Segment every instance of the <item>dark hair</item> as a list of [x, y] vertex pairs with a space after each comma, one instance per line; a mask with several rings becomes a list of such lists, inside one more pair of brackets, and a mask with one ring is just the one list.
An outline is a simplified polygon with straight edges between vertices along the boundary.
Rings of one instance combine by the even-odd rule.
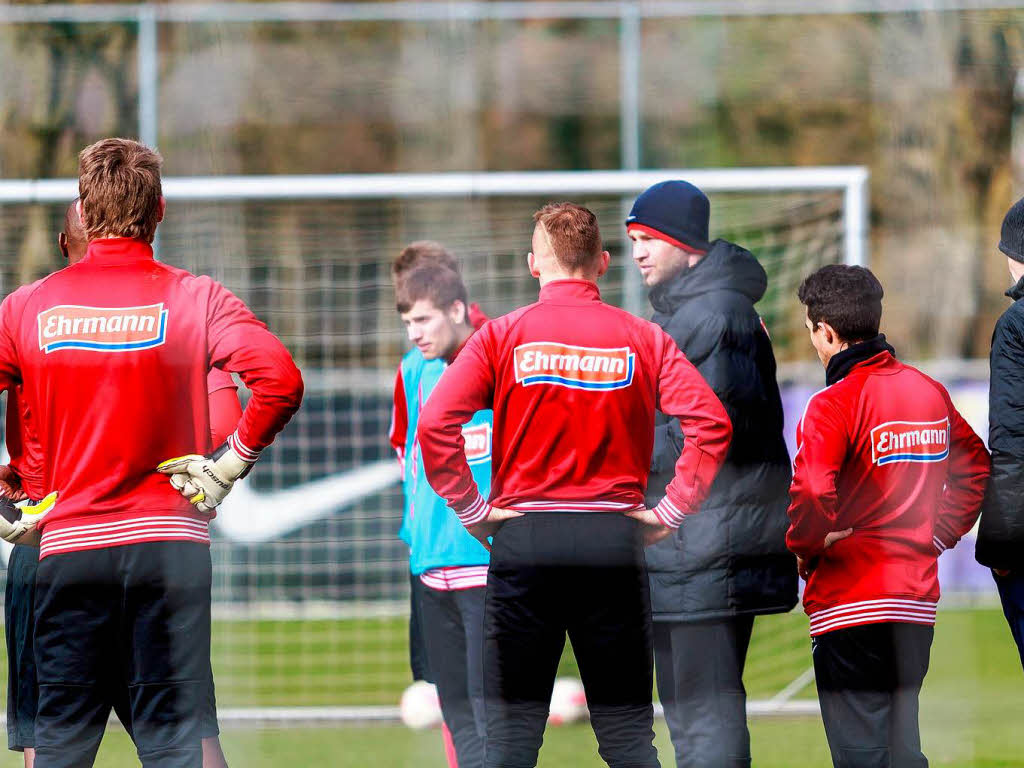
[[458, 273], [445, 266], [422, 264], [403, 274], [402, 279], [396, 288], [396, 306], [399, 313], [407, 313], [418, 300], [427, 299], [438, 309], [447, 310], [457, 301], [461, 301], [468, 309], [468, 297], [466, 288]]
[[602, 243], [596, 216], [588, 209], [570, 202], [549, 203], [534, 214], [534, 220], [547, 234], [553, 254], [562, 267], [572, 272], [585, 269], [595, 263], [602, 251]]
[[409, 272], [418, 266], [425, 265], [442, 266], [458, 273], [459, 267], [454, 255], [444, 246], [439, 242], [427, 240], [410, 242], [392, 262], [391, 269], [392, 280], [397, 284]]
[[881, 284], [870, 270], [861, 266], [829, 265], [821, 268], [803, 280], [798, 290], [799, 301], [806, 306], [808, 317], [812, 323], [824, 322], [831, 326], [843, 341], [853, 342], [866, 340], [878, 336], [882, 310], [881, 300], [884, 294]]

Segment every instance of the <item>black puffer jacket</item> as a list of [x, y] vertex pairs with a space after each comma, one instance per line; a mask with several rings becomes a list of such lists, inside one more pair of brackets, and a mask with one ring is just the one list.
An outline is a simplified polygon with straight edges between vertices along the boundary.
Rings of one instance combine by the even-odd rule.
[[[719, 239], [699, 264], [670, 283], [652, 289], [650, 298], [656, 312], [652, 319], [672, 337], [720, 398], [733, 424], [733, 438], [727, 458], [700, 512], [687, 519], [677, 533], [647, 550], [655, 620], [684, 621], [789, 611], [797, 602], [797, 574], [795, 560], [785, 547], [791, 466], [783, 434], [783, 414], [772, 347], [754, 305], [766, 293], [766, 272], [748, 251]], [[683, 438], [677, 421], [660, 418], [656, 428], [648, 504], [652, 506], [659, 501], [680, 453]]]
[[993, 336], [990, 360], [989, 435], [989, 448], [992, 453], [992, 472], [981, 517], [976, 548], [976, 558], [982, 564], [993, 568], [1024, 570], [1024, 278], [1006, 294], [1015, 301], [997, 322]]

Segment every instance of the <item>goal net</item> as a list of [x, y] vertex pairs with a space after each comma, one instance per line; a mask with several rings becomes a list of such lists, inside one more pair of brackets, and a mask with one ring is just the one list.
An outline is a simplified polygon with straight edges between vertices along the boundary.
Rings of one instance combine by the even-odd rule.
[[[409, 583], [407, 553], [396, 537], [402, 507], [397, 468], [386, 439], [395, 369], [406, 348], [390, 282], [389, 263], [406, 243], [420, 239], [440, 240], [457, 255], [471, 298], [493, 317], [536, 299], [537, 285], [525, 268], [535, 209], [552, 200], [573, 199], [596, 212], [613, 265], [601, 284], [604, 299], [642, 314], [649, 313], [644, 290], [630, 257], [623, 221], [632, 198], [646, 186], [668, 178], [685, 178], [707, 191], [712, 201], [712, 235], [742, 244], [759, 258], [769, 274], [769, 291], [759, 305], [780, 361], [805, 356], [802, 309], [794, 297], [799, 280], [822, 263], [865, 261], [866, 171], [855, 167], [710, 171], [448, 174], [370, 176], [164, 179], [169, 213], [159, 232], [158, 257], [168, 263], [213, 276], [239, 295], [289, 347], [305, 375], [306, 393], [302, 408], [251, 474], [229, 497], [213, 527], [214, 666], [221, 709], [275, 707], [269, 719], [317, 711], [317, 717], [384, 716], [409, 680], [406, 639]], [[55, 243], [67, 205], [77, 192], [74, 180], [0, 183], [0, 290], [5, 293], [62, 265]], [[805, 623], [783, 616], [769, 633], [758, 630], [748, 669], [748, 687], [766, 711], [777, 711], [808, 665]]]

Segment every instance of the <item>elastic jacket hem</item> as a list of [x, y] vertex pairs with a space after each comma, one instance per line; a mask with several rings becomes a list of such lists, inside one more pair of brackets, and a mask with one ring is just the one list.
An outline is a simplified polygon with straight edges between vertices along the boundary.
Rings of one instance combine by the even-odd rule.
[[50, 555], [158, 541], [179, 541], [200, 543], [208, 546], [210, 542], [208, 519], [195, 515], [182, 514], [179, 509], [86, 516], [78, 518], [63, 519], [47, 525], [41, 537], [40, 548], [40, 561]]
[[742, 609], [719, 609], [704, 611], [692, 611], [673, 613], [653, 613], [652, 620], [656, 623], [695, 623], [750, 615], [757, 616], [789, 613], [797, 607], [799, 600], [795, 598], [792, 602], [786, 604], [771, 606], [760, 606]]

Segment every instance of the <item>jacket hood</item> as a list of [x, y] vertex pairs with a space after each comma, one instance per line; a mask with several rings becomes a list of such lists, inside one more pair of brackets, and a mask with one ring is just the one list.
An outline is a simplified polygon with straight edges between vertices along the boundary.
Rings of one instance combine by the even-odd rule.
[[767, 287], [767, 276], [763, 267], [750, 252], [730, 242], [720, 239], [713, 242], [707, 256], [693, 268], [686, 271], [674, 279], [653, 287], [649, 294], [652, 305], [657, 312], [671, 314], [687, 299], [716, 290], [731, 290], [742, 294], [755, 303], [763, 297]]

